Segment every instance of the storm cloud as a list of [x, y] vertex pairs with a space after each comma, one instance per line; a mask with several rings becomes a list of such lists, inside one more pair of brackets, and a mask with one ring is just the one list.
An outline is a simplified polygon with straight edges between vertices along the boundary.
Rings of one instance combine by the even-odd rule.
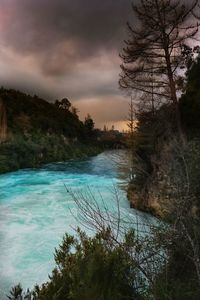
[[[82, 114], [87, 112], [95, 114], [97, 126], [110, 121], [121, 121], [125, 118], [122, 108], [123, 99], [118, 88], [118, 79], [120, 59], [118, 55], [123, 45], [123, 41], [126, 36], [126, 24], [127, 20], [133, 19], [130, 0], [31, 0], [0, 0], [0, 37], [1, 41], [0, 58], [0, 75], [1, 85], [18, 88], [30, 93], [38, 94], [52, 101], [57, 98], [67, 96], [76, 105], [81, 105]], [[111, 115], [110, 103], [116, 102], [116, 106]], [[110, 117], [106, 111], [106, 103], [109, 103]], [[114, 112], [118, 119], [113, 116]], [[127, 105], [125, 100], [124, 105]]]

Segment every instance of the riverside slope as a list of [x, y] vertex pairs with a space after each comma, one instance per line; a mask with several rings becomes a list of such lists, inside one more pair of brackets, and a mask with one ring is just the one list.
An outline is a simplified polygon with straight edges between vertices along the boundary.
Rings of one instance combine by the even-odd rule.
[[72, 161], [64, 163], [49, 164], [42, 168], [38, 169], [27, 169], [1, 175], [0, 178], [0, 267], [1, 271], [0, 280], [0, 299], [6, 299], [6, 295], [11, 287], [20, 282], [24, 288], [29, 287], [33, 287], [36, 283], [40, 284], [48, 280], [48, 273], [50, 273], [54, 265], [53, 253], [55, 248], [60, 243], [65, 232], [73, 233], [75, 228], [79, 225], [75, 216], [79, 219], [80, 213], [72, 199], [66, 190], [65, 186], [75, 192], [79, 191], [84, 192], [89, 186], [96, 198], [100, 206], [102, 205], [100, 200], [99, 191], [111, 213], [116, 213], [116, 204], [113, 194], [113, 186], [118, 186], [120, 189], [120, 211], [133, 220], [139, 215], [143, 222], [151, 221], [151, 217], [141, 214], [130, 208], [129, 203], [126, 197], [126, 190], [121, 188], [127, 179], [125, 173], [120, 171], [121, 162], [125, 160], [126, 152], [120, 151], [107, 151], [97, 156], [82, 160]]

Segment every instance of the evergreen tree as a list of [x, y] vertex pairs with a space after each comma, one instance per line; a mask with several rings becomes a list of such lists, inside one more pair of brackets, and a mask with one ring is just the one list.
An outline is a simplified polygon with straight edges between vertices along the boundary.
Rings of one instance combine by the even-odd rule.
[[194, 11], [198, 4], [198, 0], [196, 0], [191, 3], [183, 4], [181, 0], [143, 0], [138, 4], [133, 5], [133, 10], [137, 19], [137, 28], [128, 23], [129, 35], [129, 39], [125, 42], [126, 46], [121, 55], [123, 62], [121, 66], [122, 72], [120, 78], [120, 86], [123, 88], [138, 91], [152, 96], [152, 86], [151, 79], [153, 74], [153, 90], [154, 95], [164, 98], [172, 103], [176, 117], [177, 127], [180, 135], [182, 138], [182, 132], [179, 108], [178, 103], [176, 79], [177, 79], [177, 70], [183, 65], [184, 59], [183, 51], [184, 45], [187, 41], [195, 36], [198, 30], [199, 24], [194, 21]]
[[200, 127], [200, 91], [199, 87], [200, 79], [200, 54], [199, 54], [189, 67], [187, 73], [187, 81], [185, 93], [182, 96], [180, 100], [180, 105], [182, 116], [183, 122], [187, 129], [191, 131], [191, 129], [196, 132], [195, 133], [195, 134], [199, 131]]

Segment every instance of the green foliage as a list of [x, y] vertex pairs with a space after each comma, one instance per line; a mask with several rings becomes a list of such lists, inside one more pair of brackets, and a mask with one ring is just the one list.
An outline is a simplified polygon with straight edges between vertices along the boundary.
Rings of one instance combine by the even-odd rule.
[[35, 286], [35, 291], [33, 291], [33, 292], [28, 289], [25, 293], [19, 283], [18, 285], [12, 288], [9, 295], [7, 296], [9, 300], [36, 300], [38, 296], [37, 290], [39, 289], [36, 287]]
[[88, 155], [95, 154], [99, 152], [95, 138], [90, 136], [89, 132], [84, 125], [75, 114], [68, 111], [71, 105], [68, 99], [64, 98], [61, 102], [57, 101], [54, 105], [36, 96], [32, 97], [15, 90], [8, 90], [0, 88], [0, 98], [2, 99], [6, 109], [8, 126], [8, 137], [5, 143], [0, 144], [0, 173], [20, 169], [18, 168], [36, 167], [44, 163], [58, 161], [62, 161], [73, 158], [80, 158]]
[[[123, 251], [123, 245], [113, 246], [110, 242], [109, 244], [110, 234], [109, 230], [98, 234], [94, 238], [90, 238], [83, 233], [79, 231], [79, 235], [78, 239], [74, 239], [72, 236], [66, 235], [59, 249], [56, 251], [55, 258], [58, 268], [54, 270], [49, 283], [41, 288], [41, 299], [52, 299], [56, 293], [56, 299], [64, 299], [64, 294], [67, 299], [84, 299], [82, 300], [105, 299], [113, 300], [122, 299], [134, 299], [134, 297], [137, 293], [134, 287], [134, 279], [135, 275], [134, 271], [134, 267], [127, 251]], [[75, 252], [71, 250], [75, 248]], [[57, 285], [52, 284], [57, 282]]]
[[191, 259], [192, 254], [190, 245], [183, 232], [174, 231], [174, 228], [164, 225], [159, 228], [154, 228], [153, 235], [147, 238], [139, 239], [132, 230], [118, 241], [109, 228], [97, 234], [93, 237], [89, 237], [83, 232], [78, 229], [78, 236], [76, 237], [66, 234], [58, 249], [55, 250], [55, 258], [56, 266], [49, 277], [49, 281], [45, 283], [40, 287], [36, 286], [33, 291], [23, 291], [20, 285], [13, 288], [8, 296], [10, 300], [77, 300], [171, 300], [198, 300], [200, 289], [195, 270], [194, 265]]
[[175, 116], [172, 107], [169, 105], [164, 105], [153, 113], [151, 111], [141, 112], [136, 114], [137, 120], [137, 126], [135, 131], [133, 132], [131, 149], [133, 152], [133, 166], [134, 172], [136, 176], [132, 179], [132, 186], [135, 186], [136, 189], [141, 190], [145, 188], [146, 184], [153, 173], [155, 166], [155, 158], [158, 154], [159, 157], [163, 145], [169, 138], [171, 133], [175, 133]]
[[89, 155], [93, 155], [99, 153], [99, 148], [94, 146], [85, 145], [78, 142], [73, 142], [72, 140], [68, 139], [62, 135], [55, 134], [51, 134], [45, 135], [40, 132], [36, 133], [35, 131], [34, 135], [28, 137], [17, 135], [9, 142], [0, 145], [0, 173], [16, 170], [20, 168], [37, 167], [43, 164], [51, 162], [60, 161], [65, 161], [69, 159], [83, 158]]
[[8, 127], [12, 133], [25, 133], [30, 132], [31, 134], [37, 131], [62, 134], [68, 137], [74, 138], [76, 137], [80, 139], [85, 137], [86, 132], [83, 123], [66, 108], [70, 107], [69, 100], [65, 99], [61, 100], [61, 107], [56, 104], [50, 103], [36, 96], [33, 97], [29, 95], [13, 90], [8, 90], [1, 88], [0, 91], [0, 96], [3, 101], [7, 111]]
[[[167, 258], [164, 265], [159, 274], [155, 276], [152, 283], [149, 287], [149, 293], [156, 300], [195, 300], [199, 299], [200, 291], [200, 278], [199, 274], [200, 264], [200, 233], [200, 203], [199, 199], [200, 189], [199, 185], [200, 167], [200, 142], [199, 138], [200, 120], [200, 55], [195, 60], [191, 61], [187, 74], [187, 81], [185, 93], [182, 96], [179, 104], [183, 126], [187, 135], [187, 140], [184, 145], [180, 141], [177, 137], [177, 133], [175, 129], [175, 119], [170, 106], [164, 105], [152, 115], [151, 112], [143, 112], [138, 115], [138, 127], [134, 134], [135, 166], [135, 172], [136, 176], [132, 181], [129, 188], [132, 202], [135, 206], [143, 209], [147, 211], [152, 211], [163, 218], [167, 222], [172, 226], [172, 230], [169, 236], [166, 229], [159, 241], [159, 249], [165, 249], [167, 254]], [[135, 205], [138, 201], [139, 205]]]
[[[194, 262], [192, 258], [193, 254], [190, 243], [187, 239], [185, 232], [181, 232], [180, 227], [178, 231], [174, 232], [174, 229], [169, 227], [169, 228], [159, 232], [159, 246], [163, 245], [164, 248], [167, 249], [168, 256], [166, 261], [159, 273], [159, 274], [155, 276], [153, 283], [150, 287], [150, 293], [153, 294], [156, 300], [198, 300], [200, 293], [200, 286], [199, 282], [195, 268]], [[198, 244], [200, 241], [200, 237], [198, 233], [200, 226], [198, 221], [197, 233], [198, 239]]]
[[188, 72], [188, 80], [185, 93], [180, 100], [180, 105], [182, 116], [182, 120], [187, 133], [188, 139], [186, 145], [182, 146], [177, 138], [174, 123], [174, 119], [169, 106], [162, 106], [152, 117], [151, 113], [143, 113], [138, 116], [138, 127], [135, 133], [134, 147], [136, 152], [135, 159], [140, 158], [137, 162], [140, 166], [136, 170], [137, 175], [130, 186], [133, 196], [139, 191], [139, 205], [136, 207], [141, 207], [147, 211], [151, 210], [158, 214], [162, 212], [162, 217], [174, 227], [169, 237], [165, 229], [158, 247], [166, 249], [168, 255], [165, 264], [150, 286], [149, 293], [157, 300], [195, 300], [199, 299], [200, 291], [200, 284], [198, 274], [198, 263], [200, 255], [199, 251], [200, 239], [200, 221], [199, 223], [200, 209], [199, 195], [200, 157], [199, 123], [200, 117], [200, 89], [199, 85], [200, 65], [200, 57], [192, 65], [191, 69]]
[[[49, 281], [33, 292], [37, 300], [65, 300], [63, 299], [78, 300], [126, 300], [145, 299], [144, 293], [141, 288], [136, 287], [136, 267], [133, 259], [128, 250], [135, 246], [135, 240], [132, 231], [127, 235], [124, 240], [119, 243], [113, 243], [111, 236], [111, 231], [108, 229], [98, 234], [93, 237], [89, 237], [78, 229], [78, 237], [76, 238], [67, 234], [65, 235], [62, 243], [55, 253], [55, 260], [57, 266], [49, 277]], [[141, 276], [140, 281], [142, 286], [143, 280]], [[18, 298], [10, 298], [13, 300]]]

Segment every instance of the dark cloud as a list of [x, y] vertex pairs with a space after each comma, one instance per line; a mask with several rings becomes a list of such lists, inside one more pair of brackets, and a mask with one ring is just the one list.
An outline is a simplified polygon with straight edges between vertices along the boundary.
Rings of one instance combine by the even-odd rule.
[[4, 34], [4, 41], [11, 47], [25, 55], [34, 54], [39, 60], [43, 71], [47, 74], [57, 76], [64, 73], [69, 68], [73, 67], [81, 60], [89, 59], [93, 56], [97, 56], [102, 50], [109, 51], [112, 49], [119, 51], [119, 47], [123, 39], [123, 33], [125, 29], [125, 24], [130, 12], [130, 0], [71, 0], [2, 0], [0, 2], [4, 12], [8, 14], [7, 21], [7, 29]]
[[106, 112], [105, 103], [109, 102], [109, 110], [112, 104], [116, 103], [112, 117], [113, 122], [116, 118], [120, 121], [124, 119], [124, 111], [118, 87], [118, 79], [120, 60], [118, 55], [126, 35], [126, 20], [133, 18], [131, 10], [131, 0], [0, 0], [0, 38], [1, 42], [0, 55], [0, 77], [1, 85], [17, 88], [33, 94], [37, 94], [48, 99], [49, 101], [66, 96], [81, 106], [82, 114], [89, 112], [94, 113], [97, 125], [111, 117]]
[[102, 98], [96, 98], [91, 108], [91, 100], [78, 101], [77, 103], [80, 109], [85, 108], [87, 107], [88, 111], [90, 109], [92, 115], [93, 115], [95, 119], [98, 118], [98, 120], [102, 125], [107, 123], [107, 122], [111, 123], [115, 123], [119, 121], [126, 122], [127, 117], [128, 105], [128, 101], [124, 101], [124, 99], [123, 98], [119, 96], [115, 96], [115, 97], [108, 98], [106, 102], [106, 105], [102, 105]]

